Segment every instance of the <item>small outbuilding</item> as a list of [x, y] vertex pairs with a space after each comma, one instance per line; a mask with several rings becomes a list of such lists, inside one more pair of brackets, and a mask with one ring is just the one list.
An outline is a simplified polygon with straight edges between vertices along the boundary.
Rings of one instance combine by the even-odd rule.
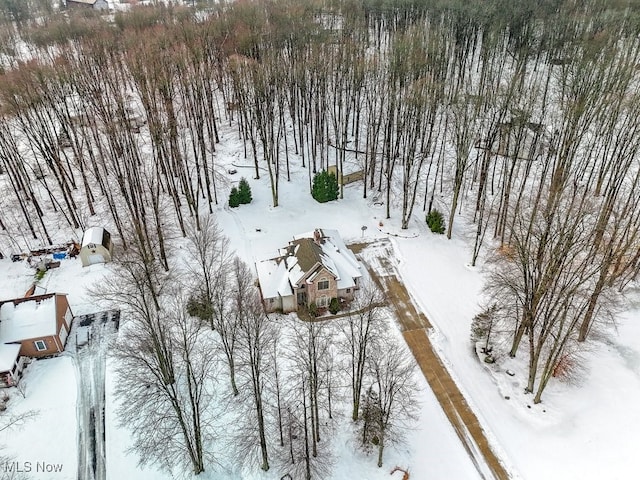
[[110, 233], [106, 229], [99, 227], [91, 227], [84, 232], [83, 238], [79, 255], [83, 266], [85, 267], [93, 264], [110, 262], [112, 258], [112, 254], [113, 246]]
[[107, 0], [66, 0], [66, 4], [67, 8], [72, 9], [81, 9], [85, 8], [99, 10], [108, 10], [109, 6]]

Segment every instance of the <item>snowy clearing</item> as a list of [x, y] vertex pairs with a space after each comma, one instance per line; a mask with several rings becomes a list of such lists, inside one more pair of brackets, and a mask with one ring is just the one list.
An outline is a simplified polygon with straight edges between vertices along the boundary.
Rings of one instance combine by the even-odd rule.
[[[482, 281], [482, 267], [468, 268], [469, 247], [463, 240], [449, 240], [432, 234], [415, 219], [408, 233], [400, 231], [394, 221], [382, 220], [382, 208], [363, 200], [356, 188], [346, 188], [345, 199], [320, 206], [293, 182], [281, 185], [281, 208], [270, 208], [267, 180], [252, 181], [254, 202], [235, 210], [217, 207], [217, 219], [239, 254], [250, 263], [262, 258], [300, 233], [317, 227], [336, 228], [348, 242], [361, 242], [389, 236], [393, 241], [398, 269], [414, 299], [435, 327], [431, 335], [456, 381], [483, 424], [493, 446], [515, 478], [626, 478], [640, 466], [633, 448], [640, 442], [640, 434], [633, 429], [621, 430], [620, 425], [634, 425], [640, 393], [640, 327], [635, 322], [638, 309], [620, 315], [618, 331], [593, 341], [584, 371], [576, 384], [552, 383], [543, 403], [534, 407], [522, 392], [523, 367], [516, 359], [498, 369], [481, 364], [473, 352], [469, 339], [470, 320], [478, 309], [478, 296]], [[40, 409], [40, 416], [16, 432], [3, 433], [0, 440], [18, 462], [58, 462], [65, 466], [60, 478], [74, 478], [77, 464], [76, 437], [76, 378], [72, 361], [67, 354], [57, 358], [33, 362], [26, 372], [27, 396], [23, 401], [14, 389], [10, 389], [9, 412], [18, 413], [27, 409]], [[423, 378], [419, 378], [422, 390], [420, 421], [404, 446], [390, 449], [383, 469], [376, 468], [374, 459], [358, 452], [347, 430], [336, 433], [334, 444], [339, 456], [333, 471], [333, 478], [387, 479], [393, 466], [408, 467], [415, 478], [480, 478]], [[119, 426], [114, 411], [112, 364], [108, 360], [106, 375], [106, 452], [107, 478], [161, 479], [170, 477], [152, 469], [139, 470], [135, 456], [127, 453], [129, 433]], [[108, 281], [108, 268], [98, 265], [83, 269], [77, 260], [64, 260], [60, 269], [50, 270], [40, 283], [50, 291], [67, 292], [75, 315], [100, 310], [85, 293], [85, 288], [98, 280]], [[0, 261], [3, 297], [20, 296], [33, 281], [33, 271], [23, 262]], [[229, 469], [222, 458], [220, 468], [213, 467], [200, 478], [218, 478]], [[276, 471], [244, 478], [278, 479]], [[516, 372], [515, 378], [505, 374], [505, 366]], [[293, 176], [305, 176], [305, 171], [293, 171]]]

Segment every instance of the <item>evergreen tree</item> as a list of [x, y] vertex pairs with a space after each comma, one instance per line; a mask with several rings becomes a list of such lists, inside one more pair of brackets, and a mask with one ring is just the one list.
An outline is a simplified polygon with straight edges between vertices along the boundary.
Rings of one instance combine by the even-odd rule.
[[329, 305], [329, 309], [330, 313], [334, 315], [338, 313], [340, 309], [340, 304], [338, 299], [334, 297], [335, 298], [332, 298]]
[[244, 177], [239, 182], [238, 192], [239, 204], [248, 204], [252, 201], [252, 197], [250, 185]]
[[337, 199], [339, 194], [339, 188], [336, 176], [334, 173], [329, 173], [323, 170], [319, 172], [314, 176], [312, 188], [312, 195], [315, 200], [322, 203]]
[[234, 185], [231, 190], [229, 198], [229, 206], [233, 208], [238, 207], [240, 204], [240, 194], [237, 188]]
[[339, 187], [337, 179], [336, 174], [330, 172], [327, 177], [326, 184], [327, 192], [328, 196], [328, 200], [334, 200], [338, 198], [339, 194]]
[[441, 212], [433, 208], [426, 217], [426, 222], [432, 232], [439, 234], [444, 234], [445, 230], [445, 222], [443, 216]]

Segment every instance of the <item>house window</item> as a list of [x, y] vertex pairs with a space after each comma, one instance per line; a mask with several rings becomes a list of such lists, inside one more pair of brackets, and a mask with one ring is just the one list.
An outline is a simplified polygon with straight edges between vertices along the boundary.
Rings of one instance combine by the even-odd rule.
[[317, 299], [316, 303], [318, 307], [327, 307], [329, 303], [328, 298], [326, 295], [323, 295], [323, 296]]
[[274, 299], [272, 298], [269, 299], [270, 304], [273, 304], [274, 303]]
[[321, 279], [318, 283], [318, 290], [325, 290], [329, 288], [329, 281], [325, 279]]
[[349, 288], [347, 288], [346, 291], [346, 293], [351, 293], [351, 289]]
[[35, 347], [37, 351], [44, 351], [47, 349], [45, 341], [41, 340], [38, 340], [34, 342]]

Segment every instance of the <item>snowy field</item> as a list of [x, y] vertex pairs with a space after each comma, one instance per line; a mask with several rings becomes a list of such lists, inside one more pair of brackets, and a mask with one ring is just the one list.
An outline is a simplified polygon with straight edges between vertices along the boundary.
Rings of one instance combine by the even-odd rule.
[[[315, 202], [303, 187], [308, 182], [306, 169], [292, 168], [292, 183], [280, 182], [280, 206], [273, 209], [266, 171], [259, 181], [252, 179], [254, 169], [241, 159], [237, 142], [222, 142], [218, 155], [239, 171], [234, 175], [228, 175], [224, 193], [244, 175], [250, 182], [254, 201], [235, 210], [218, 205], [214, 214], [238, 254], [249, 263], [267, 257], [297, 234], [319, 227], [337, 229], [348, 243], [390, 238], [396, 254], [396, 266], [410, 293], [435, 327], [430, 337], [483, 425], [493, 447], [515, 479], [633, 479], [640, 467], [636, 446], [640, 444], [640, 431], [632, 427], [640, 423], [640, 329], [638, 304], [619, 316], [618, 328], [594, 339], [577, 378], [569, 384], [552, 380], [541, 404], [533, 406], [531, 396], [523, 395], [526, 367], [517, 359], [489, 367], [479, 362], [470, 345], [469, 330], [472, 317], [477, 313], [482, 282], [482, 261], [477, 268], [468, 267], [472, 248], [463, 240], [464, 221], [458, 221], [453, 241], [430, 233], [422, 223], [422, 213], [416, 213], [409, 231], [399, 231], [398, 220], [383, 220], [385, 207], [361, 198], [361, 190], [354, 186], [345, 188], [345, 199], [321, 205]], [[77, 452], [76, 411], [76, 380], [73, 354], [68, 352], [58, 358], [33, 362], [26, 372], [26, 399], [10, 388], [9, 413], [38, 409], [40, 415], [17, 430], [0, 432], [0, 445], [18, 462], [43, 462], [63, 464], [63, 472], [27, 478], [76, 478]], [[389, 472], [395, 465], [411, 470], [411, 479], [474, 479], [480, 477], [423, 378], [418, 378], [422, 387], [420, 422], [408, 433], [406, 444], [388, 449], [383, 469], [376, 468], [374, 457], [360, 454], [346, 430], [338, 432], [333, 441], [338, 457], [331, 477], [337, 480], [402, 478], [398, 472], [391, 478]], [[130, 441], [127, 430], [119, 427], [114, 411], [112, 363], [108, 362], [106, 377], [107, 405], [107, 479], [170, 479], [154, 469], [138, 470], [136, 457], [126, 453]], [[48, 272], [39, 284], [48, 290], [67, 293], [75, 316], [101, 309], [86, 292], [86, 286], [109, 279], [109, 269], [100, 265], [82, 269], [79, 260], [63, 260], [60, 268]], [[33, 280], [33, 271], [23, 262], [1, 261], [0, 266], [0, 295], [3, 299], [23, 295]], [[257, 473], [249, 478], [227, 473], [234, 469], [220, 457], [220, 465], [215, 465], [198, 478], [279, 479], [278, 472]], [[513, 377], [506, 374], [506, 368], [517, 373]]]

